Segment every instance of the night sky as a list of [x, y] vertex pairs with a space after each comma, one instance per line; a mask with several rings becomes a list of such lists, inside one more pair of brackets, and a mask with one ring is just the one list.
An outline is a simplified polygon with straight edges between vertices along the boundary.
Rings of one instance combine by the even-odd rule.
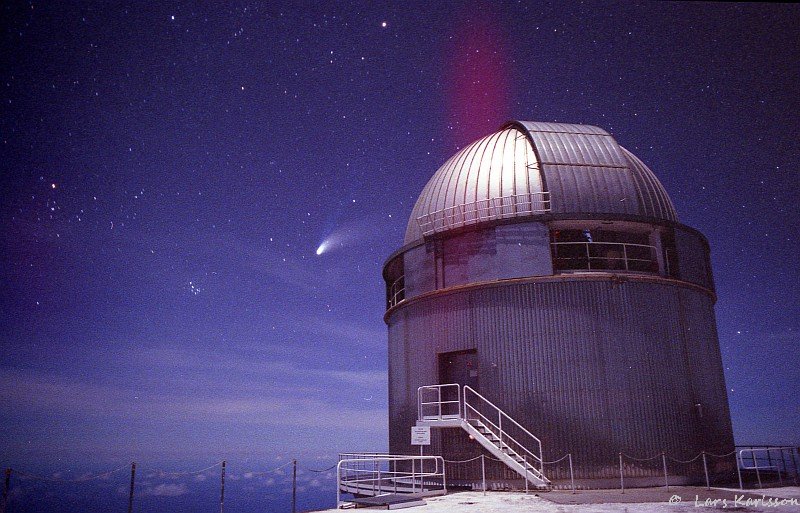
[[718, 328], [737, 444], [800, 443], [800, 275], [798, 271], [800, 204], [800, 8], [796, 5], [701, 3], [379, 3], [320, 5], [237, 2], [41, 3], [4, 2], [0, 96], [0, 465], [55, 470], [138, 460], [180, 467], [223, 459], [254, 468], [288, 456], [333, 463], [337, 451], [387, 450], [386, 334], [381, 264], [401, 243], [412, 204], [431, 175], [453, 152], [511, 119], [594, 124], [604, 128], [652, 168], [672, 197], [682, 222], [700, 230], [710, 241], [718, 298]]

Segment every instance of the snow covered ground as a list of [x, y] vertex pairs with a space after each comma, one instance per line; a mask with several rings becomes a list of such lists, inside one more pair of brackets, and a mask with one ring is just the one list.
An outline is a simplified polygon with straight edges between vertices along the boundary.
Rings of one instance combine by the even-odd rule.
[[[408, 512], [431, 513], [520, 513], [524, 512], [539, 513], [654, 513], [659, 512], [682, 513], [705, 511], [713, 509], [764, 513], [768, 512], [783, 513], [800, 513], [800, 486], [748, 491], [746, 497], [750, 498], [751, 502], [738, 501], [734, 498], [743, 496], [738, 490], [729, 490], [713, 489], [709, 495], [703, 495], [704, 489], [685, 489], [674, 490], [684, 494], [679, 501], [673, 497], [678, 493], [672, 494], [672, 503], [668, 499], [661, 502], [611, 502], [621, 500], [634, 500], [637, 491], [633, 490], [623, 499], [617, 491], [606, 491], [609, 502], [594, 502], [594, 500], [603, 500], [602, 491], [594, 491], [590, 500], [583, 504], [570, 504], [556, 503], [536, 495], [513, 492], [488, 492], [485, 496], [480, 492], [466, 492], [454, 493], [446, 496], [426, 498], [427, 505], [407, 509]], [[768, 502], [753, 502], [753, 498], [760, 499], [763, 493]], [[579, 495], [589, 492], [579, 492], [574, 497], [580, 503]], [[778, 498], [770, 501], [769, 497]]]

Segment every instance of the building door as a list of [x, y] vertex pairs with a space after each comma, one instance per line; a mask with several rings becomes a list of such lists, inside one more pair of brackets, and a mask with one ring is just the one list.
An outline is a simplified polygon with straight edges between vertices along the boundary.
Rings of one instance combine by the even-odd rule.
[[[467, 385], [479, 392], [479, 380], [477, 351], [473, 349], [471, 350], [442, 353], [438, 353], [439, 375], [439, 384], [457, 383], [463, 386]], [[454, 387], [443, 389], [442, 401], [458, 401], [457, 393]], [[448, 407], [448, 413], [457, 414], [457, 404], [452, 404], [452, 412]]]
[[[462, 386], [469, 386], [477, 391], [479, 390], [479, 368], [477, 352], [474, 348], [470, 350], [451, 352], [438, 354], [439, 384], [458, 383]], [[441, 455], [448, 460], [461, 460], [470, 459], [480, 454], [481, 449], [479, 444], [462, 430], [442, 429], [436, 431], [441, 433]], [[449, 415], [458, 415], [459, 398], [454, 387], [443, 388], [442, 401], [454, 401], [447, 405], [447, 411], [442, 413]], [[467, 477], [462, 470], [456, 470], [456, 479]], [[450, 468], [448, 468], [448, 482], [451, 478]], [[455, 467], [473, 468], [467, 466], [457, 465]]]

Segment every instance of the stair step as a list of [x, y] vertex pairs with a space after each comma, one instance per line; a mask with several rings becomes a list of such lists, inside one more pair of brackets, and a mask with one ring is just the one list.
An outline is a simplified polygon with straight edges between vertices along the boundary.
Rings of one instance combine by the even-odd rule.
[[[519, 453], [510, 446], [506, 441], [517, 444], [510, 436], [496, 426], [491, 427], [477, 418], [468, 418], [465, 414], [462, 425], [470, 434], [481, 434], [481, 442], [494, 454], [501, 457], [511, 469], [513, 469], [533, 485], [535, 489], [548, 489], [549, 482], [540, 470], [528, 461], [528, 455], [519, 454], [527, 451], [523, 445]], [[503, 415], [502, 409], [494, 408], [499, 411], [499, 415]], [[464, 403], [467, 404], [466, 389]], [[485, 442], [490, 442], [491, 446]], [[507, 458], [502, 458], [503, 454]]]

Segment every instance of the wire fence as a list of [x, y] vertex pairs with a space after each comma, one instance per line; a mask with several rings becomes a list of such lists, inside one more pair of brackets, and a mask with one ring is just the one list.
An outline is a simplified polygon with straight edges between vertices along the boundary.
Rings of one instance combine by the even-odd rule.
[[[51, 487], [59, 485], [78, 485], [95, 481], [109, 481], [112, 476], [125, 476], [129, 471], [131, 480], [126, 481], [127, 512], [132, 513], [138, 497], [137, 485], [155, 478], [173, 480], [190, 477], [202, 477], [203, 481], [217, 469], [216, 473], [219, 477], [219, 512], [225, 513], [225, 489], [226, 472], [229, 468], [226, 461], [222, 460], [199, 469], [175, 471], [151, 467], [137, 467], [137, 463], [133, 462], [103, 472], [82, 474], [76, 477], [63, 477], [70, 472], [57, 472], [47, 475], [13, 467], [4, 470], [3, 492], [0, 501], [0, 513], [10, 513], [14, 506], [12, 492], [15, 488], [37, 483]], [[292, 459], [276, 467], [266, 470], [237, 470], [239, 476], [244, 476], [248, 478], [271, 476], [285, 474], [290, 466], [292, 475], [291, 484], [292, 489], [291, 508], [292, 513], [297, 512], [298, 470], [320, 475], [328, 474], [331, 478], [337, 464], [324, 468], [311, 468], [298, 465], [297, 459]], [[48, 493], [46, 488], [37, 490]], [[123, 511], [122, 506], [118, 511]], [[118, 492], [123, 490], [117, 488]]]
[[128, 465], [124, 465], [115, 469], [93, 475], [80, 476], [74, 479], [67, 479], [43, 476], [17, 469], [6, 468], [6, 474], [9, 479], [12, 472], [16, 473], [23, 477], [36, 480], [48, 482], [73, 483], [79, 483], [103, 479], [128, 468]]
[[[723, 454], [702, 451], [694, 455], [683, 455], [679, 457], [662, 452], [649, 455], [641, 455], [619, 452], [616, 464], [618, 470], [619, 488], [623, 494], [627, 489], [643, 485], [643, 479], [647, 479], [650, 487], [660, 475], [664, 487], [692, 484], [703, 485], [707, 488], [736, 485], [740, 489], [790, 485], [800, 486], [800, 448], [792, 446], [739, 446], [733, 451]], [[119, 466], [106, 471], [82, 474], [71, 478], [66, 471], [45, 475], [18, 468], [5, 468], [2, 499], [0, 503], [0, 513], [7, 513], [12, 502], [12, 484], [17, 486], [37, 482], [45, 486], [66, 485], [77, 485], [120, 478], [131, 472], [127, 483], [127, 512], [132, 513], [137, 500], [137, 485], [154, 478], [173, 479], [191, 477], [206, 478], [216, 473], [219, 477], [219, 512], [224, 513], [227, 462], [222, 460], [195, 470], [176, 471], [152, 467], [138, 467], [136, 462]], [[487, 465], [491, 463], [494, 469], [508, 470], [503, 461], [486, 454], [458, 460], [443, 459], [449, 481], [451, 474], [472, 480], [472, 488], [485, 492], [498, 481], [495, 477], [487, 480]], [[237, 470], [238, 475], [253, 477], [286, 476], [291, 467], [291, 512], [297, 512], [298, 471], [331, 477], [338, 464], [322, 468], [299, 466], [295, 458], [270, 469]], [[542, 461], [544, 475], [560, 481], [562, 487], [568, 485], [572, 493], [577, 493], [575, 467], [581, 464], [580, 458], [568, 452], [557, 459]], [[528, 479], [523, 479], [526, 493], [529, 489]]]
[[[458, 465], [475, 464], [480, 465], [481, 484], [480, 488], [485, 494], [487, 490], [486, 469], [486, 460], [496, 462], [505, 465], [503, 461], [497, 458], [483, 454], [475, 457], [461, 460], [444, 460], [445, 463], [451, 465]], [[569, 474], [570, 478], [570, 486], [572, 493], [576, 493], [572, 460], [572, 454], [569, 453], [553, 461], [541, 461], [545, 469], [544, 475], [547, 475], [547, 468], [552, 465], [557, 465], [563, 463], [568, 463]], [[528, 479], [523, 478], [526, 494], [530, 491], [529, 483]], [[523, 460], [524, 465], [528, 466], [529, 462]]]
[[[588, 464], [578, 455], [567, 453], [542, 463], [544, 474], [555, 488], [571, 490], [574, 494], [578, 488], [613, 488], [615, 471], [617, 486], [624, 494], [626, 488], [661, 486], [666, 487], [689, 485], [710, 487], [731, 487], [743, 490], [788, 485], [800, 485], [800, 448], [792, 446], [737, 446], [735, 450], [724, 454], [702, 451], [695, 454], [670, 454], [663, 452], [646, 455], [619, 452], [616, 459], [604, 464]], [[446, 459], [448, 479], [452, 487], [465, 486], [477, 490], [528, 487], [521, 474], [517, 474], [496, 458], [486, 454], [462, 459]]]
[[663, 452], [647, 457], [637, 457], [623, 452], [619, 452], [619, 476], [620, 488], [624, 494], [627, 479], [637, 479], [644, 475], [654, 476], [659, 470], [663, 475], [663, 483], [667, 489], [671, 486], [687, 484], [699, 481], [709, 489], [713, 486], [729, 486], [735, 483], [741, 491], [749, 486], [760, 488], [767, 486], [783, 486], [787, 484], [800, 485], [800, 456], [798, 447], [788, 446], [738, 446], [735, 450], [725, 454], [719, 454], [703, 451], [692, 457], [676, 458]]

